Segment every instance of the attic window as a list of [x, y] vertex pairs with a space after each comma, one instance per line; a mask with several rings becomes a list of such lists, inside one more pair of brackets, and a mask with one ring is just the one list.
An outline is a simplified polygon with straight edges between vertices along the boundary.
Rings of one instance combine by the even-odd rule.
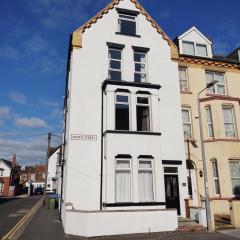
[[184, 41], [182, 42], [183, 54], [195, 56], [206, 57], [208, 56], [207, 47], [205, 44], [196, 43], [194, 42]]
[[125, 35], [136, 36], [137, 32], [137, 16], [139, 13], [138, 11], [134, 11], [125, 9], [121, 9], [117, 8], [118, 14], [119, 14], [118, 19], [118, 33]]

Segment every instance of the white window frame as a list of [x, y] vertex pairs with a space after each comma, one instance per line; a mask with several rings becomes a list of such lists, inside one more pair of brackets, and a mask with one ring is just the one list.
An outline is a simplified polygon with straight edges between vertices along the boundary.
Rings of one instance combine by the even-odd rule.
[[[189, 120], [189, 122], [183, 122], [183, 130], [184, 130], [184, 124], [186, 124], [190, 125], [190, 129], [191, 133], [190, 136], [185, 137], [185, 133], [186, 134], [184, 131], [184, 138], [185, 140], [188, 139], [193, 139], [193, 132], [192, 121], [191, 108], [187, 107], [182, 107], [182, 113], [184, 109], [185, 110], [189, 111], [188, 112]], [[183, 121], [183, 117], [182, 120]]]
[[[150, 124], [149, 129], [150, 130], [146, 132], [151, 132], [152, 130], [152, 111], [151, 106], [152, 108], [151, 99], [151, 95], [141, 94], [137, 94], [136, 97], [136, 129], [137, 127], [137, 106], [148, 106], [149, 108], [149, 126]], [[138, 103], [138, 97], [144, 98], [148, 98], [148, 104]], [[139, 132], [141, 132], [140, 130]], [[143, 132], [145, 132], [144, 130]]]
[[[129, 172], [130, 176], [130, 189], [129, 187], [130, 192], [129, 193], [130, 199], [125, 201], [120, 201], [122, 202], [131, 202], [132, 200], [132, 191], [133, 187], [132, 174], [132, 158], [115, 158], [115, 201], [116, 203], [120, 203], [117, 198], [117, 172]], [[117, 166], [117, 162], [120, 161], [128, 161], [129, 163], [129, 168], [118, 168]]]
[[[216, 196], [220, 196], [221, 195], [221, 191], [219, 178], [218, 163], [216, 159], [212, 159], [214, 160], [211, 160], [212, 173], [213, 185], [214, 193]], [[219, 189], [219, 193], [217, 193], [215, 182], [218, 182]], [[214, 170], [213, 172], [214, 164], [217, 164], [215, 165], [216, 167], [216, 172], [217, 176], [214, 176]]]
[[[120, 92], [116, 92], [115, 95], [115, 102], [114, 109], [115, 107], [114, 111], [115, 110], [114, 120], [115, 120], [114, 124], [115, 126], [115, 130], [117, 130], [116, 127], [116, 104], [119, 104], [128, 105], [129, 111], [129, 132], [132, 128], [131, 119], [131, 95], [130, 93]], [[117, 98], [118, 94], [120, 96], [126, 96], [128, 97], [128, 101], [127, 103], [125, 102], [117, 102]], [[121, 131], [120, 129], [119, 131]], [[128, 131], [127, 129], [126, 131]]]
[[[118, 13], [118, 33], [123, 34], [125, 34], [121, 32], [121, 23], [120, 25], [121, 20], [129, 21], [131, 22], [135, 22], [136, 30], [135, 28], [136, 32], [135, 35], [139, 34], [138, 33], [138, 27], [137, 20], [137, 16], [125, 14], [123, 13]], [[131, 17], [135, 19], [131, 19], [128, 17]]]
[[[189, 87], [188, 72], [187, 67], [179, 67], [179, 76], [180, 90], [182, 92], [189, 92]], [[180, 70], [184, 70], [186, 75], [186, 79], [181, 79], [180, 76]], [[182, 81], [185, 81], [187, 84], [187, 89], [185, 90], [182, 89], [181, 84]]]
[[[208, 106], [205, 106], [206, 113], [206, 117], [208, 132], [208, 137], [210, 138], [214, 138], [214, 128], [212, 114], [212, 109], [210, 105], [206, 105]], [[212, 119], [208, 119], [208, 116], [207, 112], [208, 110], [210, 114], [210, 118]], [[211, 134], [210, 128], [212, 131], [212, 136], [211, 136], [210, 132]]]
[[[154, 167], [154, 163], [153, 159], [141, 158], [139, 158], [138, 161], [138, 183], [139, 183], [139, 173], [142, 171], [148, 172], [152, 172], [152, 182], [153, 190], [152, 188], [153, 192], [153, 199], [149, 201], [147, 200], [141, 200], [140, 197], [140, 189], [139, 184], [138, 185], [138, 192], [139, 202], [151, 202], [155, 201], [156, 198], [155, 193], [155, 180]], [[151, 168], [140, 168], [140, 163], [141, 161], [148, 162], [152, 163], [151, 164]]]
[[[225, 135], [226, 138], [235, 139], [237, 138], [236, 124], [235, 117], [234, 106], [232, 105], [222, 105], [223, 119], [224, 123]], [[224, 118], [224, 110], [226, 109], [230, 109], [232, 114], [232, 122], [226, 122]], [[227, 136], [226, 125], [227, 124], [232, 124], [233, 126], [234, 133], [234, 137]]]
[[[192, 56], [206, 57], [209, 57], [208, 49], [207, 44], [196, 42], [185, 40], [183, 40], [182, 43], [182, 50], [183, 54], [189, 55], [191, 56], [190, 54], [187, 54], [183, 52], [183, 44], [185, 43], [189, 43], [193, 44], [193, 50], [194, 52]], [[206, 51], [207, 55], [205, 56], [199, 55], [197, 52], [197, 46], [200, 46], [198, 45], [204, 46], [206, 47]]]
[[[211, 88], [210, 87], [207, 91], [209, 92], [207, 93], [214, 94], [227, 95], [227, 91], [226, 82], [225, 73], [223, 72], [219, 72], [207, 70], [205, 72], [206, 80], [206, 84], [210, 83], [207, 79], [207, 74], [213, 74], [213, 80], [216, 80], [217, 82], [216, 75], [217, 74], [221, 74], [223, 75], [224, 83], [225, 84], [222, 84], [218, 82]], [[223, 86], [224, 88], [224, 93], [219, 93], [218, 90], [218, 86]], [[213, 92], [210, 90], [213, 89]]]
[[240, 160], [230, 160], [229, 163], [230, 179], [231, 178], [232, 192], [235, 197], [235, 195], [233, 191], [232, 179], [240, 179], [240, 175], [237, 177], [232, 177], [230, 166], [230, 163], [233, 162], [240, 164]]
[[[145, 54], [145, 63], [139, 62], [138, 62], [134, 60], [134, 83], [135, 81], [135, 73], [143, 75], [144, 73], [145, 75], [145, 82], [143, 83], [147, 83], [148, 81], [148, 56], [147, 52], [135, 51], [134, 52], [134, 56], [135, 58], [135, 53], [140, 54]], [[135, 66], [136, 64], [145, 65], [145, 72], [139, 72], [135, 70]]]
[[[115, 48], [113, 47], [109, 47], [108, 50], [108, 79], [116, 81], [121, 81], [123, 78], [122, 73], [123, 75], [122, 64], [122, 57], [123, 53], [122, 49]], [[121, 79], [119, 80], [115, 80], [110, 78], [110, 71], [120, 72], [121, 74]], [[117, 51], [121, 53], [121, 59], [119, 60], [120, 59], [115, 59], [110, 57], [110, 50], [112, 50]], [[120, 70], [111, 68], [110, 65], [111, 61], [121, 62], [120, 63]]]

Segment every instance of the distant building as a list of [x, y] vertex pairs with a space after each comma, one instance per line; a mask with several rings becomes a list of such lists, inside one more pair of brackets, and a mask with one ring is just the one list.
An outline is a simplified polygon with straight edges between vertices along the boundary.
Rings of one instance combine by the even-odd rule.
[[22, 166], [20, 170], [20, 184], [26, 185], [24, 184], [27, 182], [32, 181], [36, 181], [36, 167], [34, 166]]
[[36, 165], [35, 168], [35, 176], [36, 180], [34, 181], [39, 182], [45, 182], [46, 172], [46, 165]]

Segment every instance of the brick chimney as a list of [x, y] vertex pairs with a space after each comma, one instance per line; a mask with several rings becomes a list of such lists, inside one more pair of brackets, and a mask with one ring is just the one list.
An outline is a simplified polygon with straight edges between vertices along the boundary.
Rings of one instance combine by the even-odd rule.
[[15, 168], [17, 165], [16, 154], [14, 154], [12, 160], [12, 168]]

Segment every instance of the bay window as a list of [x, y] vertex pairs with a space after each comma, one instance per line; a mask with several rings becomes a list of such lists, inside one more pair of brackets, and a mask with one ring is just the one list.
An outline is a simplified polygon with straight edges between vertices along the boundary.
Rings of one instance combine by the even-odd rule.
[[216, 160], [213, 160], [212, 163], [212, 173], [213, 177], [214, 191], [216, 195], [219, 195], [220, 193], [220, 189], [219, 178], [218, 169], [218, 165]]
[[232, 191], [234, 195], [240, 196], [240, 161], [238, 160], [231, 160], [229, 163], [230, 168], [230, 172], [232, 185]]
[[223, 106], [223, 113], [224, 121], [225, 133], [225, 137], [230, 138], [235, 138], [236, 136], [235, 127], [234, 114], [233, 110], [233, 106]]
[[206, 113], [207, 121], [208, 133], [208, 137], [212, 138], [213, 136], [214, 138], [214, 131], [213, 126], [212, 113], [211, 108], [210, 106], [206, 106]]

